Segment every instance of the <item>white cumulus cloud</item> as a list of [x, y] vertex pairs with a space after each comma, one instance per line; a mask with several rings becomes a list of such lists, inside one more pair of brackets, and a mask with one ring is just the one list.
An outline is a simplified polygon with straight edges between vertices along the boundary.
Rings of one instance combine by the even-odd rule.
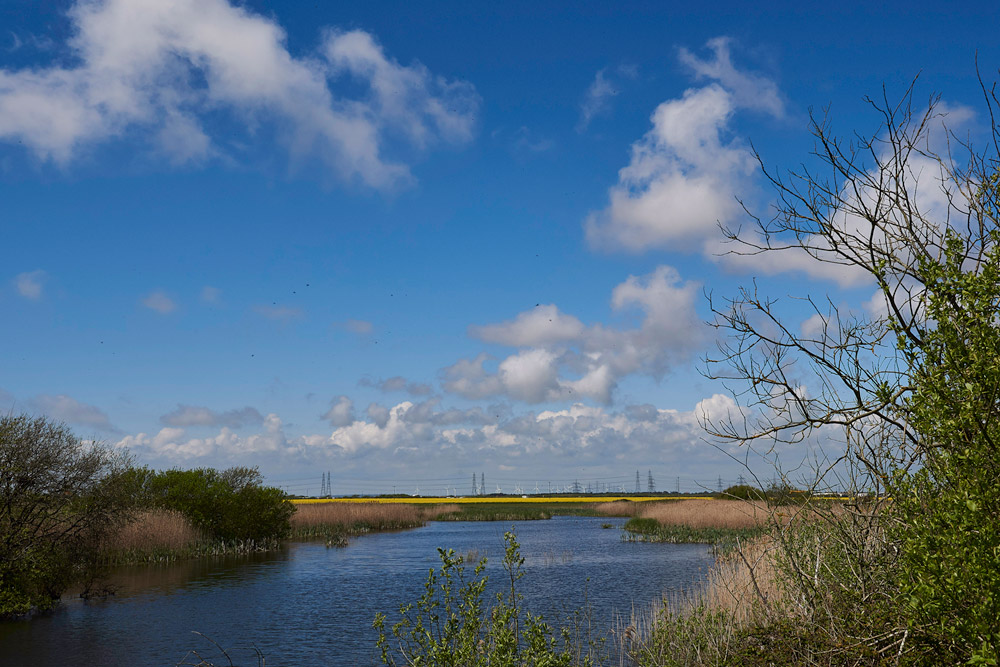
[[705, 342], [706, 330], [694, 307], [699, 289], [695, 283], [682, 281], [677, 271], [670, 266], [660, 266], [651, 275], [633, 276], [613, 289], [611, 308], [618, 313], [637, 311], [643, 315], [640, 324], [633, 328], [615, 328], [599, 324], [586, 326], [579, 319], [561, 312], [555, 305], [539, 306], [506, 322], [469, 328], [471, 335], [484, 341], [522, 349], [498, 361], [495, 372], [486, 366], [493, 360], [485, 352], [472, 359], [461, 359], [441, 372], [444, 390], [472, 399], [503, 395], [516, 400], [534, 403], [587, 398], [606, 404], [611, 402], [614, 389], [621, 378], [637, 372], [660, 379], [676, 364], [685, 362]]
[[0, 71], [0, 139], [22, 143], [40, 159], [67, 165], [84, 147], [144, 132], [154, 149], [176, 163], [199, 162], [225, 149], [223, 138], [213, 137], [204, 116], [229, 111], [231, 121], [245, 127], [251, 142], [261, 136], [260, 127], [271, 127], [294, 161], [317, 160], [340, 178], [376, 188], [393, 188], [412, 179], [407, 165], [385, 156], [392, 137], [422, 149], [437, 143], [464, 143], [472, 138], [480, 99], [471, 84], [439, 77], [420, 64], [403, 65], [388, 55], [373, 36], [363, 31], [324, 30], [318, 53], [296, 56], [289, 50], [284, 30], [272, 20], [226, 0], [78, 0], [68, 12], [74, 35], [69, 42], [73, 63]]
[[735, 112], [740, 108], [758, 109], [776, 116], [783, 116], [783, 105], [776, 85], [765, 77], [736, 70], [731, 61], [726, 38], [717, 38], [707, 43], [714, 56], [712, 60], [701, 60], [686, 50], [680, 50], [680, 58], [697, 77], [711, 80], [706, 86], [686, 90], [681, 97], [662, 102], [651, 115], [652, 128], [632, 146], [630, 163], [620, 170], [618, 183], [610, 188], [608, 207], [589, 215], [585, 222], [587, 239], [594, 248], [615, 248], [631, 252], [640, 252], [654, 248], [713, 252], [719, 224], [731, 225], [743, 211], [736, 197], [746, 197], [756, 163], [747, 145], [729, 136], [730, 122]]
[[735, 103], [740, 107], [764, 111], [776, 117], [782, 117], [785, 112], [783, 99], [775, 82], [761, 75], [737, 70], [731, 61], [730, 48], [731, 40], [726, 37], [717, 37], [708, 41], [705, 46], [712, 51], [714, 57], [710, 60], [702, 60], [684, 47], [679, 50], [679, 59], [699, 77], [717, 81], [733, 94]]
[[341, 395], [331, 401], [331, 407], [321, 417], [327, 420], [335, 427], [341, 427], [353, 423], [354, 419], [354, 409], [352, 400], [348, 396]]

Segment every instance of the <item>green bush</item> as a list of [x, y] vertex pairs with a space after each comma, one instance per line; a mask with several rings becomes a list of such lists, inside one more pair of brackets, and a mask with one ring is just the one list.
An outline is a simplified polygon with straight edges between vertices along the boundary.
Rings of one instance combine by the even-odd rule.
[[228, 541], [258, 541], [283, 538], [290, 532], [290, 518], [295, 509], [280, 489], [264, 486], [262, 477], [256, 468], [234, 467], [221, 472], [210, 468], [186, 470], [172, 469], [156, 473], [144, 468], [133, 472], [133, 483], [146, 506], [177, 510], [182, 513], [196, 526], [217, 539]]
[[[901, 471], [894, 477], [892, 534], [900, 545], [899, 582], [912, 640], [930, 661], [967, 661], [971, 664], [998, 664], [1000, 641], [1000, 479], [1000, 329], [996, 315], [1000, 308], [1000, 231], [990, 233], [991, 248], [979, 262], [979, 272], [968, 272], [965, 267], [971, 249], [953, 233], [947, 234], [944, 259], [920, 261], [919, 268], [928, 287], [925, 305], [928, 319], [934, 322], [918, 345], [901, 338], [900, 344], [914, 377], [913, 390], [907, 401], [913, 430], [919, 434], [923, 467], [913, 473]], [[999, 189], [996, 173], [991, 188]]]
[[392, 643], [386, 633], [386, 614], [378, 613], [372, 626], [378, 631], [377, 645], [383, 665], [423, 665], [441, 667], [503, 666], [508, 667], [567, 667], [594, 664], [593, 646], [585, 648], [574, 644], [571, 631], [563, 629], [557, 637], [541, 617], [530, 614], [521, 607], [522, 595], [516, 591], [516, 583], [523, 575], [523, 560], [514, 534], [508, 531], [504, 536], [506, 546], [503, 568], [509, 582], [508, 593], [497, 595], [495, 606], [487, 609], [482, 600], [487, 582], [485, 557], [475, 566], [473, 578], [466, 578], [464, 559], [450, 550], [438, 549], [442, 565], [439, 571], [431, 570], [425, 585], [425, 592], [417, 602], [400, 607], [402, 619], [391, 628]]

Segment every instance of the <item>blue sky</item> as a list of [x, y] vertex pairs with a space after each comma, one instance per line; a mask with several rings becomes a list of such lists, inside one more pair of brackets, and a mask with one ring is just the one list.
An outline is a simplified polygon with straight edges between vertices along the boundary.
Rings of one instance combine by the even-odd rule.
[[320, 472], [332, 471], [335, 492], [467, 490], [474, 472], [508, 491], [597, 480], [633, 488], [635, 470], [651, 471], [661, 488], [712, 486], [746, 472], [701, 434], [698, 417], [731, 408], [724, 386], [701, 377], [701, 360], [715, 344], [705, 292], [726, 296], [753, 280], [776, 297], [823, 295], [862, 312], [874, 286], [793, 261], [727, 259], [716, 224], [746, 222], [736, 200], [765, 212], [772, 198], [750, 154], [750, 144], [778, 172], [810, 162], [809, 114], [829, 109], [834, 129], [845, 135], [879, 128], [865, 96], [899, 98], [917, 74], [916, 102], [940, 92], [951, 126], [975, 138], [985, 128], [975, 59], [988, 83], [997, 78], [996, 4], [843, 3], [821, 10], [801, 4], [578, 3], [569, 9], [532, 3], [241, 3], [218, 0], [119, 0], [70, 3], [4, 0], [0, 13], [0, 408], [63, 419], [80, 434], [130, 449], [138, 462], [158, 467], [258, 465], [270, 481], [300, 492], [318, 492]]

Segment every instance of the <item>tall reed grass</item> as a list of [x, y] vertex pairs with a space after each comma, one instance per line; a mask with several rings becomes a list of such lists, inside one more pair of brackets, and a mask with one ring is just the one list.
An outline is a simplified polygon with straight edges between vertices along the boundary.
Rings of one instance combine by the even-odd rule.
[[[701, 587], [632, 614], [627, 623], [622, 622], [615, 633], [620, 649], [630, 660], [624, 664], [653, 667], [714, 664], [727, 665], [806, 664], [817, 665], [865, 665], [898, 664], [898, 641], [891, 630], [873, 638], [858, 632], [865, 622], [851, 605], [853, 590], [830, 582], [843, 572], [862, 578], [867, 573], [842, 554], [844, 542], [860, 534], [852, 526], [852, 514], [843, 503], [822, 501], [804, 505], [770, 507], [750, 507], [729, 525], [755, 525], [759, 533], [751, 539], [737, 539], [735, 547], [718, 554]], [[868, 566], [877, 568], [878, 562], [873, 559]]]
[[422, 526], [427, 521], [459, 510], [459, 505], [452, 504], [420, 506], [401, 504], [371, 503], [321, 503], [296, 505], [296, 512], [291, 516], [292, 537], [300, 539], [325, 538], [332, 545], [341, 546], [346, 544], [346, 537], [373, 532], [407, 529]]
[[674, 502], [643, 503], [638, 509], [636, 516], [653, 519], [664, 526], [685, 526], [698, 529], [705, 528], [738, 529], [756, 528], [766, 526], [772, 514], [765, 503], [730, 500], [708, 499], [693, 499]]
[[140, 512], [120, 530], [108, 538], [104, 545], [106, 551], [144, 551], [182, 549], [204, 539], [203, 533], [192, 525], [181, 513], [175, 510], [154, 509]]
[[280, 543], [276, 540], [226, 540], [211, 539], [198, 529], [181, 513], [175, 510], [153, 509], [139, 512], [115, 534], [106, 537], [101, 547], [102, 561], [109, 565], [144, 563], [160, 563], [191, 558], [251, 553], [276, 549]]
[[618, 500], [610, 502], [603, 502], [595, 503], [592, 507], [593, 511], [598, 515], [617, 517], [628, 517], [635, 516], [642, 504], [640, 503], [623, 500]]
[[[690, 665], [723, 665], [794, 664], [794, 661], [778, 663], [768, 660], [758, 662], [752, 657], [755, 649], [770, 651], [771, 647], [755, 646], [752, 634], [754, 628], [769, 627], [778, 618], [786, 620], [793, 618], [787, 587], [783, 586], [776, 542], [768, 536], [760, 536], [718, 557], [700, 588], [664, 598], [642, 609], [634, 609], [628, 619], [620, 619], [613, 634], [621, 666], [656, 667]], [[760, 639], [764, 643], [774, 640], [774, 636]]]

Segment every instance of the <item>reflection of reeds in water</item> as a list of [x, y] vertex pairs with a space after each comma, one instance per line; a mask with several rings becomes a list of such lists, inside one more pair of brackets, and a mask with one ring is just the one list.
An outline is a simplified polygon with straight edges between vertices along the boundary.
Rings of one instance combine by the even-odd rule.
[[547, 566], [550, 566], [560, 564], [567, 564], [573, 560], [573, 553], [567, 549], [558, 553], [552, 550], [548, 550], [541, 555], [542, 559]]

